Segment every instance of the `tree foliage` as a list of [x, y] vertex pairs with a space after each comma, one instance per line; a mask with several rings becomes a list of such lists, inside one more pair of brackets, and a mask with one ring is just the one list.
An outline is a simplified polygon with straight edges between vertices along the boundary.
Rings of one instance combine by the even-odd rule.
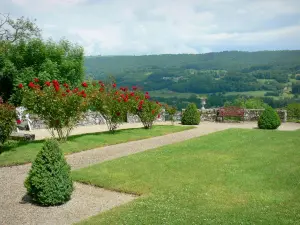
[[27, 40], [32, 38], [35, 37], [40, 37], [41, 31], [41, 29], [35, 24], [36, 20], [32, 21], [30, 19], [23, 17], [18, 18], [14, 20], [10, 16], [10, 14], [4, 14], [0, 13], [0, 43], [5, 44], [2, 42], [7, 42], [12, 43], [23, 40]]
[[231, 51], [229, 52], [209, 53], [205, 54], [193, 55], [189, 54], [167, 55], [129, 56], [121, 56], [107, 57], [103, 56], [91, 57], [87, 57], [85, 63], [88, 74], [92, 74], [97, 79], [101, 79], [111, 73], [116, 77], [117, 81], [120, 85], [129, 86], [136, 84], [148, 91], [166, 89], [177, 92], [208, 93], [254, 91], [258, 90], [273, 91], [280, 91], [289, 85], [287, 83], [290, 79], [289, 75], [295, 74], [299, 71], [300, 65], [297, 60], [300, 56], [300, 51], [273, 51], [247, 52]]
[[37, 77], [42, 81], [53, 80], [57, 80], [62, 83], [68, 83], [71, 85], [77, 85], [84, 79], [84, 71], [83, 67], [84, 61], [84, 56], [82, 47], [63, 39], [58, 42], [50, 40], [45, 41], [39, 38], [40, 36], [40, 30], [35, 23], [36, 22], [22, 17], [13, 21], [8, 15], [1, 14], [0, 19], [0, 95], [6, 101], [10, 100], [13, 104], [18, 105], [20, 104], [22, 100], [17, 88], [14, 88], [20, 83], [29, 83], [33, 78]]

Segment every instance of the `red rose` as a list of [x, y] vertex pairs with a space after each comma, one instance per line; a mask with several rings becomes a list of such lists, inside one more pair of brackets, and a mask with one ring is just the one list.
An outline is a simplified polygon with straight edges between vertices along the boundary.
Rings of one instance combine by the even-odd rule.
[[114, 89], [116, 87], [116, 83], [113, 83], [112, 87], [113, 86]]
[[35, 89], [35, 86], [33, 82], [30, 82], [28, 85], [29, 87], [33, 89], [34, 87]]
[[137, 87], [136, 86], [132, 86], [132, 90], [135, 91], [137, 90]]
[[54, 86], [54, 87], [57, 93], [58, 91], [59, 93], [60, 87], [59, 86]]
[[158, 114], [157, 118], [160, 118], [160, 114]]
[[69, 85], [65, 83], [63, 85], [66, 89], [67, 87], [68, 89]]
[[17, 122], [17, 124], [21, 124], [21, 120], [19, 119], [15, 122]]
[[116, 115], [119, 116], [122, 114], [119, 112], [117, 112]]
[[130, 96], [134, 96], [134, 92], [132, 92], [131, 91]]
[[147, 99], [151, 98], [150, 97], [150, 96], [146, 94], [145, 97]]
[[85, 82], [83, 82], [82, 85], [84, 87], [88, 87], [87, 83]]
[[68, 93], [70, 93], [70, 90], [68, 89], [65, 91]]
[[66, 95], [66, 93], [62, 93], [62, 96], [65, 97]]
[[20, 83], [18, 86], [19, 89], [22, 89], [23, 88], [23, 84]]
[[103, 86], [102, 88], [99, 89], [100, 92], [103, 92], [104, 90]]
[[73, 93], [77, 93], [78, 92], [78, 88], [75, 88], [73, 91]]
[[48, 81], [46, 81], [45, 84], [46, 86], [50, 86], [52, 84]]
[[39, 79], [38, 78], [34, 78], [34, 82], [37, 83], [39, 82]]

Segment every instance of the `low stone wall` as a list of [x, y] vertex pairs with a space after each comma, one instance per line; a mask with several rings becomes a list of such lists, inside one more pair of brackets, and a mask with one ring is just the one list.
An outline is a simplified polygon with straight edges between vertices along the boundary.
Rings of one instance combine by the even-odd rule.
[[[244, 117], [245, 121], [257, 121], [259, 117], [262, 113], [265, 110], [263, 109], [245, 109], [245, 113]], [[282, 122], [287, 122], [287, 110], [276, 110]]]
[[[83, 126], [96, 125], [105, 124], [105, 120], [103, 116], [99, 113], [97, 112], [89, 111], [85, 113], [82, 119], [77, 124], [77, 126]], [[45, 128], [45, 126], [44, 122], [34, 115], [31, 115], [30, 118], [32, 122], [31, 126], [33, 130], [34, 129], [41, 129]], [[138, 116], [136, 115], [127, 114], [127, 122], [130, 123], [137, 123], [141, 122]], [[161, 114], [160, 118], [157, 118], [156, 122], [161, 122], [165, 121], [165, 113]]]
[[[214, 122], [217, 120], [217, 116], [218, 108], [214, 108], [210, 109], [203, 109], [205, 110], [199, 109], [199, 110], [201, 113], [201, 121], [207, 121]], [[257, 121], [259, 117], [264, 110], [265, 109], [245, 109], [244, 120], [245, 121]], [[282, 122], [287, 122], [287, 110], [283, 110], [279, 109], [280, 110], [276, 110]], [[181, 115], [175, 118], [178, 120], [179, 122], [181, 119]], [[184, 108], [182, 112], [183, 114], [184, 110]]]

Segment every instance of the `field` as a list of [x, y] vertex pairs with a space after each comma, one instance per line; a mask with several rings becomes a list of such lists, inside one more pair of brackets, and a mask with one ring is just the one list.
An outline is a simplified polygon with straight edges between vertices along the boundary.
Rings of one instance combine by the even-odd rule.
[[81, 169], [73, 172], [73, 178], [78, 181], [91, 184], [113, 190], [141, 195], [137, 200], [81, 222], [80, 224], [232, 224], [298, 224], [300, 220], [300, 190], [299, 186], [300, 166], [300, 154], [299, 139], [300, 131], [291, 132], [235, 129], [230, 129], [180, 143], [167, 146]]

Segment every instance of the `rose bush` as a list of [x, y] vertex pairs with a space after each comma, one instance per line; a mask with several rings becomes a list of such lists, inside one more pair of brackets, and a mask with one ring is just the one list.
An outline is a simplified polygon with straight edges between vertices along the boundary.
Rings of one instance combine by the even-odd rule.
[[131, 114], [138, 115], [138, 116], [146, 129], [150, 129], [157, 118], [160, 118], [160, 114], [162, 110], [162, 106], [159, 102], [150, 100], [150, 97], [148, 92], [144, 93], [136, 88], [136, 87], [131, 88], [133, 89], [131, 93], [130, 94], [130, 101], [129, 110]]
[[15, 128], [16, 124], [16, 119], [17, 117], [15, 107], [12, 106], [1, 101], [0, 106], [0, 148], [9, 137], [12, 132]]
[[165, 103], [165, 107], [166, 111], [168, 114], [170, 118], [170, 120], [172, 124], [173, 126], [174, 124], [174, 120], [175, 122], [174, 117], [175, 113], [177, 112], [177, 108], [172, 106], [170, 106], [166, 104]]
[[117, 87], [116, 83], [112, 82], [105, 84], [101, 81], [99, 81], [97, 86], [93, 81], [90, 89], [89, 98], [89, 103], [91, 107], [96, 111], [100, 113], [104, 118], [108, 127], [109, 131], [115, 131], [119, 125], [126, 121], [129, 103], [129, 94], [127, 88], [120, 88], [120, 91], [115, 87]]
[[87, 111], [88, 105], [86, 99], [87, 96], [84, 83], [81, 91], [78, 87], [71, 89], [67, 83], [61, 84], [56, 80], [51, 81], [53, 82], [47, 81], [44, 83], [40, 82], [36, 77], [33, 82], [31, 82], [27, 85], [19, 84], [18, 87], [22, 89], [23, 95], [23, 104], [28, 110], [34, 114], [38, 115], [45, 123], [50, 132], [53, 137], [58, 137], [58, 139], [62, 141], [66, 141], [71, 131], [77, 123], [81, 119], [83, 112]]

